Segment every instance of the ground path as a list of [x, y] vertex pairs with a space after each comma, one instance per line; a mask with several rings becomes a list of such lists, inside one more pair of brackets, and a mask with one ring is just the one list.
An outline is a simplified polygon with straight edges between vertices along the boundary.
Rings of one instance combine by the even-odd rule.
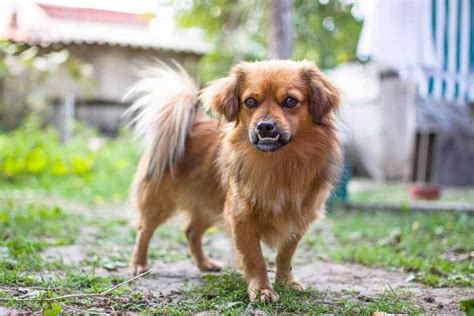
[[[422, 284], [410, 281], [409, 274], [396, 271], [389, 271], [377, 268], [371, 268], [356, 264], [343, 264], [319, 260], [311, 262], [300, 262], [294, 266], [294, 274], [307, 286], [322, 292], [327, 292], [328, 297], [343, 296], [347, 293], [355, 294], [362, 300], [385, 291], [393, 290], [410, 292], [409, 300], [423, 306], [427, 313], [459, 313], [459, 300], [474, 298], [474, 288], [431, 288]], [[144, 292], [151, 292], [156, 296], [172, 300], [179, 296], [179, 292], [191, 284], [197, 284], [202, 282], [202, 275], [189, 257], [172, 263], [151, 262], [152, 273], [139, 279], [135, 283], [137, 288]], [[78, 244], [46, 249], [45, 256], [61, 256], [66, 263], [79, 262], [87, 257], [85, 244], [89, 242], [86, 230], [81, 241], [80, 239]], [[216, 258], [231, 266], [234, 258], [229, 251], [232, 247], [228, 238], [223, 234], [216, 234], [206, 240], [206, 249], [210, 250]], [[104, 217], [120, 217], [133, 221], [133, 214], [128, 206], [99, 207], [93, 210], [94, 213]], [[87, 211], [87, 207], [76, 205], [59, 200], [50, 200], [41, 202], [62, 205], [69, 210], [81, 213]], [[102, 268], [98, 268], [97, 274], [119, 275], [125, 278], [130, 277], [128, 269], [123, 266], [112, 271]], [[8, 310], [0, 308], [0, 315]], [[270, 267], [270, 273], [273, 278], [273, 274]], [[187, 251], [184, 247], [181, 251]], [[152, 247], [157, 247], [156, 243]]]

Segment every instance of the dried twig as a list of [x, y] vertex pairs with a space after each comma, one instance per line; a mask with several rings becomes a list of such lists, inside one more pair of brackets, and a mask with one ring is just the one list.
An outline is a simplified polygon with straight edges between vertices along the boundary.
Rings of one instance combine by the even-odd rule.
[[101, 297], [106, 296], [116, 289], [141, 277], [151, 272], [151, 269], [150, 269], [132, 278], [120, 283], [109, 289], [100, 293], [95, 293], [83, 294], [85, 293], [66, 295], [57, 297], [49, 298], [30, 298], [26, 299], [10, 298], [0, 298], [0, 301], [49, 301], [66, 300], [76, 298], [80, 298]]
[[62, 303], [61, 305], [65, 307], [70, 310], [75, 311], [73, 312], [78, 312], [82, 314], [85, 314], [89, 311], [85, 310], [84, 310]]
[[114, 308], [112, 303], [109, 301], [110, 307], [112, 309], [112, 313], [111, 314], [115, 316], [117, 315], [117, 313]]

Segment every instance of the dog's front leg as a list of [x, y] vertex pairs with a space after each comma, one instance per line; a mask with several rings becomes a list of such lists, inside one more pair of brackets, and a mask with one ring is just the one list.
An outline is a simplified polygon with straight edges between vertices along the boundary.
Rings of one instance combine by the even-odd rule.
[[262, 254], [260, 242], [260, 234], [257, 226], [253, 220], [247, 220], [242, 214], [235, 216], [228, 216], [233, 238], [243, 266], [248, 284], [248, 293], [250, 301], [269, 301], [276, 302], [279, 298], [278, 294], [273, 289], [268, 277], [266, 265]]
[[304, 286], [300, 282], [294, 278], [292, 271], [291, 265], [291, 261], [298, 244], [301, 239], [301, 234], [295, 233], [291, 233], [288, 238], [279, 248], [278, 253], [276, 260], [276, 283], [285, 286], [292, 286], [300, 290], [304, 290]]

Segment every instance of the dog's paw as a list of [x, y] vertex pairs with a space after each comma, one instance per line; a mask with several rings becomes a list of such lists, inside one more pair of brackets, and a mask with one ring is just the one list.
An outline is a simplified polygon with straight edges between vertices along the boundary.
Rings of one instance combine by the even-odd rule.
[[249, 286], [248, 290], [249, 300], [252, 302], [277, 302], [279, 299], [279, 295], [272, 289], [262, 289], [250, 288]]
[[289, 281], [288, 281], [286, 285], [287, 287], [291, 287], [295, 289], [300, 291], [304, 291], [306, 289], [305, 286], [298, 280], [294, 279]]
[[203, 272], [218, 272], [222, 270], [223, 266], [222, 264], [217, 261], [215, 261], [211, 259], [206, 259], [198, 264], [198, 268]]
[[136, 276], [143, 273], [147, 271], [148, 269], [146, 265], [147, 264], [143, 264], [131, 263], [130, 266], [130, 272], [135, 276]]

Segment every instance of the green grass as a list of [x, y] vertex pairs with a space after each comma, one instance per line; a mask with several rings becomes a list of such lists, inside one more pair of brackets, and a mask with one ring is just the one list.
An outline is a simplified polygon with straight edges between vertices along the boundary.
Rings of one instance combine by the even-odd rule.
[[60, 208], [54, 207], [50, 208], [30, 205], [25, 205], [19, 206], [10, 201], [1, 201], [5, 203], [0, 208], [0, 270], [5, 272], [12, 268], [19, 270], [29, 270], [43, 267], [38, 253], [47, 247], [73, 244], [78, 234], [80, 221], [76, 220], [74, 216], [64, 213]]
[[311, 289], [303, 291], [287, 288], [276, 288], [280, 296], [280, 300], [276, 303], [250, 303], [247, 298], [246, 283], [240, 274], [232, 270], [226, 270], [222, 273], [205, 275], [203, 284], [182, 293], [180, 299], [169, 304], [160, 305], [152, 312], [162, 314], [173, 314], [185, 315], [205, 311], [222, 314], [232, 314], [236, 315], [249, 314], [259, 311], [276, 314], [284, 314], [293, 313], [300, 314], [304, 313], [315, 314], [329, 313], [338, 314], [370, 314], [376, 311], [396, 313], [419, 313], [423, 311], [420, 307], [410, 301], [404, 294], [395, 292], [388, 292], [369, 298], [359, 298], [355, 295], [349, 294], [343, 295], [339, 293], [319, 292]]
[[[67, 212], [58, 207], [50, 207], [20, 202], [8, 199], [0, 199], [0, 243], [0, 271], [12, 271], [19, 274], [23, 271], [39, 271], [64, 266], [60, 259], [50, 261], [41, 257], [41, 252], [49, 247], [63, 246], [81, 243], [88, 256], [82, 261], [81, 265], [96, 268], [101, 267], [112, 270], [118, 267], [123, 267], [127, 265], [135, 240], [136, 230], [130, 224], [128, 220], [117, 218], [92, 217], [91, 214], [79, 214]], [[189, 258], [183, 229], [177, 229], [176, 224], [164, 224], [157, 231], [152, 242], [156, 244], [158, 239], [161, 247], [150, 247], [149, 254], [149, 260], [170, 263]], [[78, 237], [83, 233], [80, 229], [86, 229], [87, 244]]]
[[[88, 258], [84, 263], [92, 265], [94, 267], [104, 267], [108, 269], [115, 267], [122, 267], [128, 264], [132, 248], [135, 242], [136, 231], [134, 227], [131, 227], [129, 221], [121, 219], [107, 219], [92, 222], [95, 228], [94, 238], [87, 247]], [[187, 243], [185, 239], [184, 230], [175, 223], [168, 223], [161, 226], [156, 232], [151, 242], [152, 245], [159, 244], [159, 247], [150, 246], [148, 254], [150, 262], [160, 262], [171, 263], [188, 258], [190, 258], [187, 248]], [[110, 254], [104, 257], [104, 252]]]
[[[18, 294], [17, 290], [22, 287], [39, 287], [43, 289], [37, 297], [49, 297], [77, 290], [85, 292], [97, 292], [110, 287], [120, 279], [112, 277], [100, 277], [91, 272], [82, 271], [79, 266], [65, 264], [60, 257], [47, 259], [41, 255], [41, 251], [49, 247], [69, 245], [76, 242], [82, 225], [87, 225], [87, 221], [83, 216], [67, 213], [57, 207], [47, 207], [17, 203], [10, 201], [3, 201], [0, 211], [0, 284], [4, 287], [8, 287], [11, 291], [0, 291], [0, 297], [13, 297], [13, 294]], [[20, 307], [34, 310], [48, 304], [44, 302], [36, 302], [18, 303], [14, 301], [4, 302], [8, 306]]]
[[412, 274], [413, 279], [432, 286], [474, 286], [474, 240], [471, 235], [474, 230], [474, 217], [470, 216], [451, 213], [427, 213], [356, 212], [340, 212], [331, 213], [328, 217], [328, 221], [331, 225], [330, 235], [324, 235], [319, 229], [306, 235], [303, 245], [308, 253], [324, 255], [335, 261], [360, 263], [369, 266], [377, 266], [395, 269], [401, 269]]
[[[11, 201], [2, 201], [0, 208], [0, 298], [10, 298], [10, 301], [2, 302], [2, 305], [20, 308], [32, 311], [40, 309], [47, 310], [53, 308], [54, 303], [41, 300], [50, 297], [76, 292], [87, 293], [99, 293], [122, 281], [121, 277], [97, 275], [93, 267], [88, 268], [84, 261], [77, 264], [66, 264], [61, 257], [45, 258], [41, 252], [49, 247], [54, 247], [74, 244], [78, 241], [81, 227], [95, 224], [94, 222], [82, 215], [67, 213], [57, 207], [48, 207], [18, 203]], [[19, 302], [14, 298], [23, 294], [19, 289], [32, 287], [41, 289], [33, 297], [40, 300], [33, 302]], [[128, 285], [115, 290], [114, 294], [119, 295], [133, 293]]]

